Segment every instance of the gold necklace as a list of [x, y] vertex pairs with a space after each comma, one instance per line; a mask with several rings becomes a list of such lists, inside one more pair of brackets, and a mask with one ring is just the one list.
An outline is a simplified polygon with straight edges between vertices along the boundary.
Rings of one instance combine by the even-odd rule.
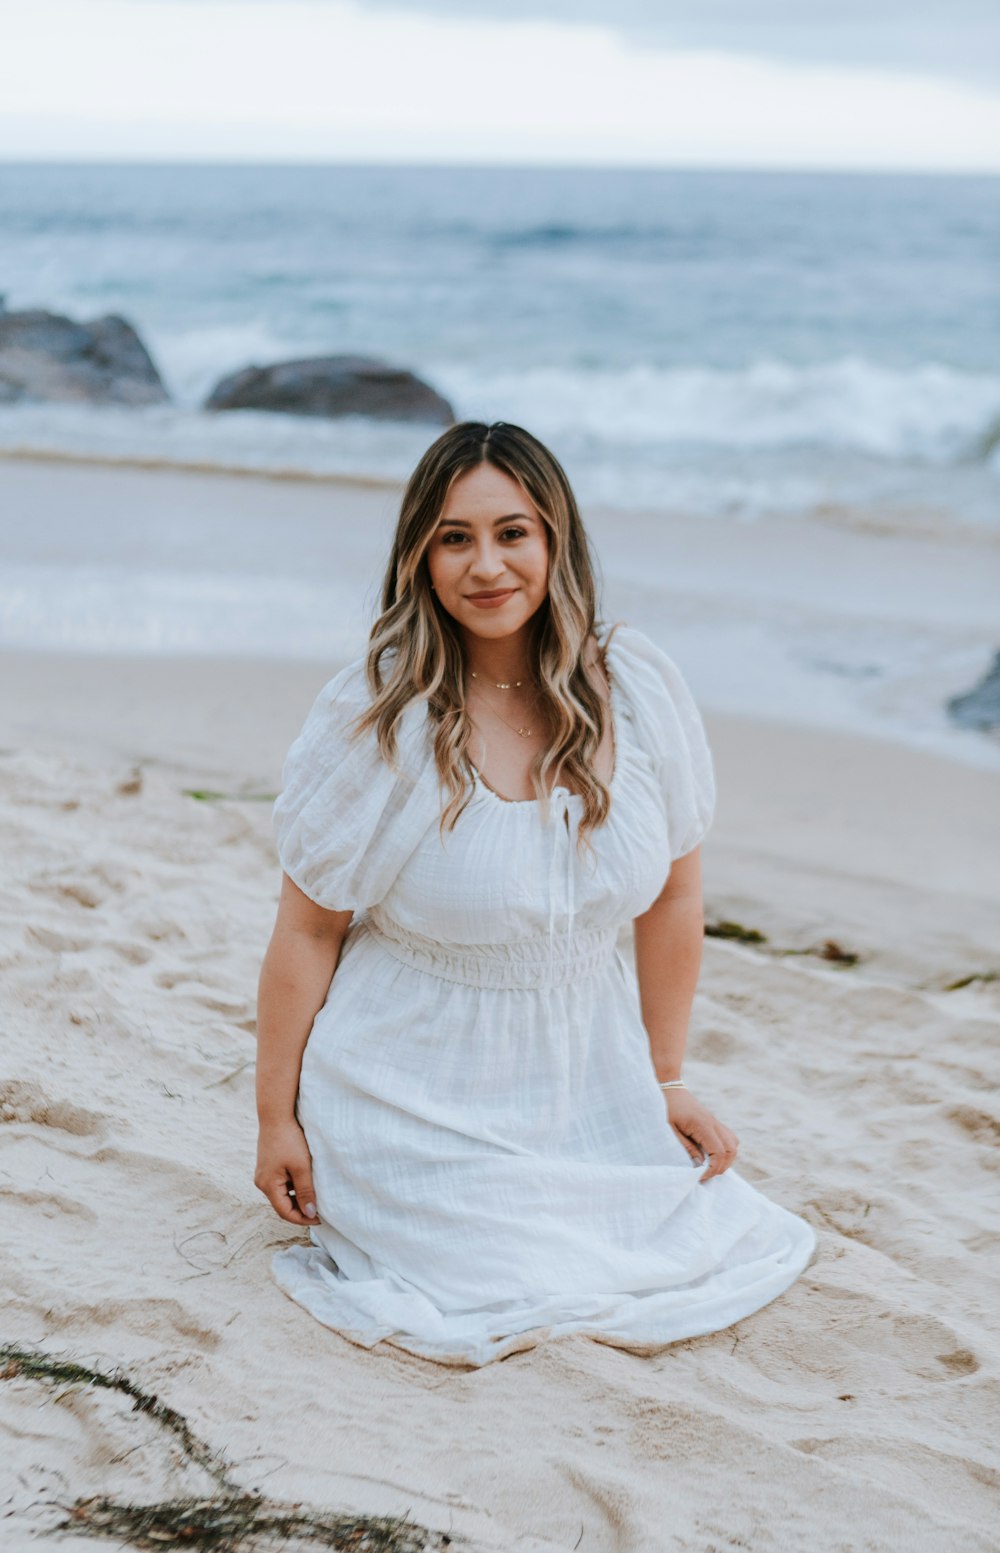
[[534, 729], [526, 726], [515, 726], [494, 707], [487, 697], [482, 695], [483, 705], [495, 715], [506, 726], [523, 738], [533, 737]]
[[[523, 680], [516, 680], [512, 682], [491, 682], [496, 688], [504, 690], [512, 688], [519, 688], [526, 682]], [[470, 674], [473, 679], [479, 679], [477, 672], [470, 669]]]
[[516, 727], [512, 724], [484, 700], [484, 705], [502, 722], [509, 728], [517, 733], [523, 738], [530, 738], [533, 734], [534, 730], [525, 726]]

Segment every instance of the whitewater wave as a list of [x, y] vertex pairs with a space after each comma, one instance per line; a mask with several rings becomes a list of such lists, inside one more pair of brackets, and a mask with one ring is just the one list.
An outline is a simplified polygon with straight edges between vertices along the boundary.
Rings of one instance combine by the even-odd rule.
[[[950, 484], [935, 504], [951, 509], [958, 484], [968, 520], [992, 526], [997, 520], [996, 481], [1000, 473], [1000, 448], [990, 435], [1000, 422], [1000, 378], [929, 363], [906, 373], [854, 357], [808, 367], [763, 360], [741, 370], [698, 367], [571, 370], [557, 367], [488, 372], [446, 361], [415, 368], [451, 400], [459, 417], [522, 423], [549, 444], [564, 463], [582, 499], [620, 506], [650, 505], [729, 513], [800, 509], [827, 502], [926, 498], [940, 479]], [[263, 473], [281, 477], [403, 482], [439, 429], [435, 426], [352, 417], [331, 421], [253, 411], [206, 414], [189, 386], [178, 404], [130, 409], [51, 404], [4, 406], [0, 411], [0, 453]], [[209, 356], [204, 338], [195, 333], [188, 370], [173, 379], [204, 380]]]
[[853, 357], [807, 366], [764, 359], [742, 369], [699, 367], [658, 368], [642, 364], [620, 371], [544, 368], [491, 375], [441, 364], [436, 375], [437, 385], [470, 415], [485, 415], [502, 403], [507, 418], [546, 429], [549, 435], [568, 432], [636, 450], [646, 444], [764, 449], [816, 447], [857, 451], [881, 457], [946, 463], [979, 458], [1000, 415], [1000, 375], [972, 374], [932, 362], [904, 371]]
[[[624, 369], [540, 367], [497, 372], [442, 361], [428, 368], [414, 367], [452, 401], [460, 418], [505, 418], [544, 428], [550, 434], [567, 432], [634, 449], [644, 444], [774, 449], [810, 446], [854, 450], [884, 457], [946, 462], [980, 457], [1000, 422], [1000, 375], [974, 374], [931, 362], [904, 372], [853, 357], [804, 367], [766, 359], [739, 370], [702, 367], [663, 368], [640, 364]], [[136, 425], [179, 427], [198, 406], [209, 382], [208, 357], [229, 354], [218, 347], [233, 344], [224, 330], [194, 333], [185, 342], [192, 359], [174, 363], [179, 403], [158, 413], [99, 411], [59, 405], [5, 407], [0, 423], [0, 439], [6, 447], [21, 425], [43, 422], [96, 426], [98, 417]], [[220, 440], [228, 438], [233, 417], [205, 417]], [[323, 444], [324, 428], [303, 431], [298, 421], [301, 441]], [[276, 359], [274, 343], [253, 353], [256, 360]], [[292, 419], [239, 412], [255, 421]], [[256, 343], [262, 347], [267, 336], [261, 330]]]
[[134, 409], [56, 404], [4, 406], [0, 411], [0, 454], [28, 457], [74, 458], [153, 467], [175, 467], [231, 473], [244, 472], [290, 478], [335, 478], [379, 483], [404, 479], [434, 434], [434, 427], [350, 417], [335, 421], [253, 411], [214, 414], [170, 405], [145, 406]]

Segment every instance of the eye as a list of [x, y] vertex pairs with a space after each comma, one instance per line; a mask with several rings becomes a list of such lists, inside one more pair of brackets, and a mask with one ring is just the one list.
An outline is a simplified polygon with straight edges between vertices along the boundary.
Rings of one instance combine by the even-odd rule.
[[466, 537], [460, 530], [450, 530], [443, 536], [442, 543], [446, 545], [450, 545], [454, 542], [463, 543]]
[[526, 531], [523, 527], [515, 526], [511, 526], [502, 531], [501, 537], [514, 539], [514, 540], [525, 537]]

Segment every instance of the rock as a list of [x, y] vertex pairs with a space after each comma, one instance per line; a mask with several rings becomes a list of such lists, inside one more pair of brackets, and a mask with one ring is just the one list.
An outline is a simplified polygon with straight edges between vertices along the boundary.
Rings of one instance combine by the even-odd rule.
[[102, 404], [141, 405], [164, 402], [170, 399], [147, 350], [130, 324], [119, 315], [109, 314], [84, 323], [41, 309], [10, 311], [0, 307], [0, 400], [7, 402], [40, 400]]
[[284, 361], [264, 367], [254, 365], [225, 376], [215, 387], [205, 402], [206, 410], [258, 409], [308, 416], [335, 418], [354, 414], [384, 419], [454, 424], [455, 414], [446, 400], [414, 374], [375, 359], [347, 354]]
[[1000, 728], [1000, 651], [996, 652], [991, 666], [971, 690], [950, 698], [946, 703], [948, 712], [960, 726], [981, 730]]

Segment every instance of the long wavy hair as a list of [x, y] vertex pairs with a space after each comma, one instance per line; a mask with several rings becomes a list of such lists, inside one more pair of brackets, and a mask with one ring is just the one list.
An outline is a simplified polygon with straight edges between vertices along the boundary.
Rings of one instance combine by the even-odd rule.
[[565, 473], [554, 455], [524, 428], [509, 423], [465, 421], [448, 428], [423, 454], [405, 488], [382, 590], [381, 611], [371, 631], [365, 667], [372, 701], [355, 725], [359, 734], [374, 727], [383, 758], [395, 762], [397, 725], [406, 707], [417, 698], [425, 700], [435, 728], [433, 753], [446, 797], [440, 828], [452, 828], [473, 794], [473, 766], [468, 752], [473, 729], [466, 707], [466, 658], [458, 626], [431, 589], [426, 554], [451, 487], [460, 476], [487, 462], [521, 484], [547, 527], [549, 552], [547, 597], [532, 618], [531, 653], [551, 739], [532, 761], [530, 778], [538, 800], [546, 804], [551, 777], [561, 774], [584, 799], [579, 835], [584, 846], [589, 832], [605, 822], [610, 809], [610, 791], [594, 771], [594, 760], [603, 740], [609, 716], [594, 664], [585, 660], [585, 648], [596, 631], [596, 591], [593, 561], [578, 507]]

